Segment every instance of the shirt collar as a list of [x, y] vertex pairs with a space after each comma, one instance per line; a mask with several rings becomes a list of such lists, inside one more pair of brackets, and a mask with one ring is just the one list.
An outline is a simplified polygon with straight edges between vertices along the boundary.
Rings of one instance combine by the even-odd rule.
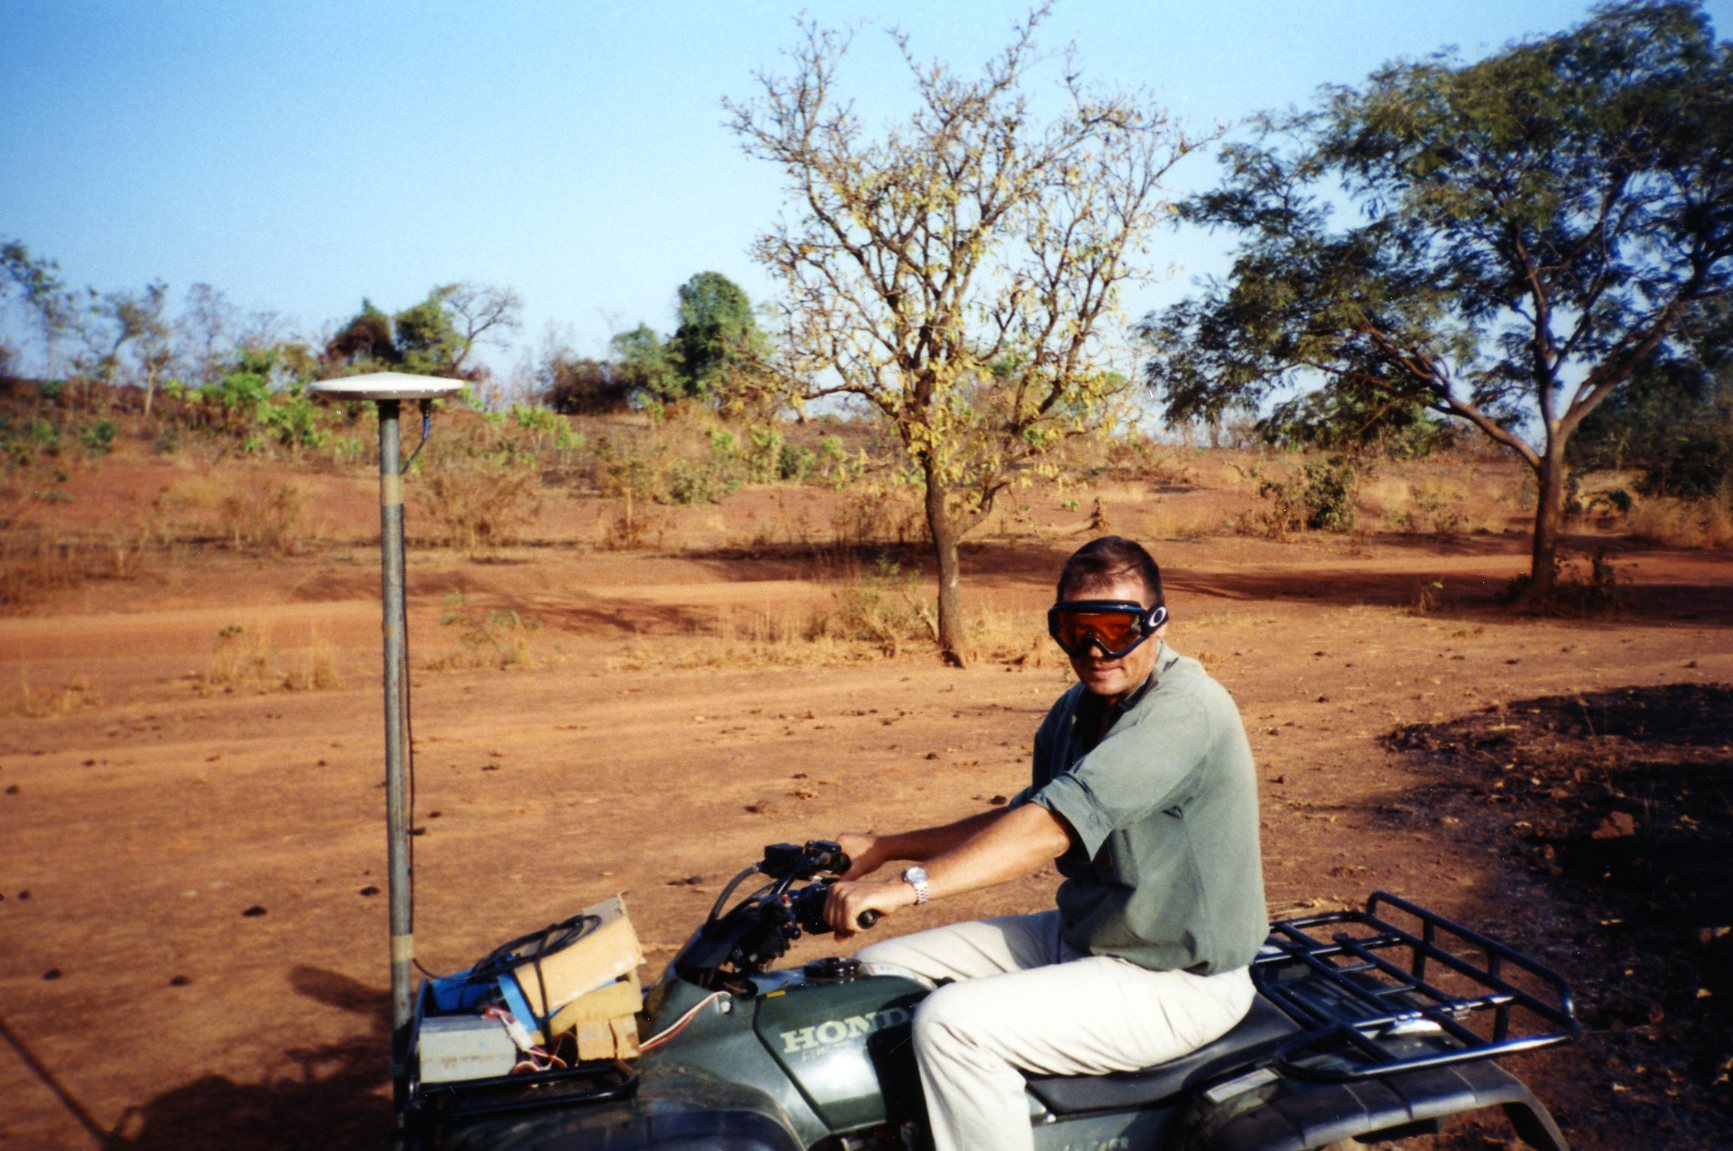
[[[1113, 706], [1105, 729], [1110, 731], [1121, 717], [1136, 706], [1157, 684], [1161, 675], [1178, 657], [1167, 648], [1163, 640], [1158, 639], [1158, 648], [1154, 667], [1151, 672], [1139, 685]], [[1092, 733], [1101, 729], [1099, 725], [1103, 699], [1085, 689], [1073, 715], [1073, 723], [1081, 721], [1084, 731]]]

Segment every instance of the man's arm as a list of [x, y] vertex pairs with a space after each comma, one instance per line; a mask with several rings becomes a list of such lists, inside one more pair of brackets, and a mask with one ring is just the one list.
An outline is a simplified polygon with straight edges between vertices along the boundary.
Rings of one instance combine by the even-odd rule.
[[[935, 899], [991, 886], [1031, 874], [1064, 853], [1072, 840], [1067, 826], [1043, 806], [1027, 804], [1013, 809], [995, 811], [938, 829], [950, 834], [967, 825], [969, 830], [941, 851], [925, 858], [930, 897]], [[898, 876], [882, 880], [842, 880], [832, 885], [826, 901], [826, 918], [840, 936], [854, 933], [860, 913], [871, 909], [887, 915], [914, 904], [916, 897], [913, 887]], [[884, 858], [924, 858], [916, 855], [889, 855]]]
[[851, 859], [851, 867], [842, 878], [850, 881], [868, 875], [891, 860], [928, 861], [960, 845], [1006, 814], [1007, 808], [984, 811], [949, 824], [890, 834], [863, 832], [846, 832], [836, 836], [836, 842]]

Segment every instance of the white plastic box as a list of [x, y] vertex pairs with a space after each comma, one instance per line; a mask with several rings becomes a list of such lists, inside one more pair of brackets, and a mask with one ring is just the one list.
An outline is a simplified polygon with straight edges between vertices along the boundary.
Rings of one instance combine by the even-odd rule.
[[422, 1083], [440, 1083], [480, 1079], [508, 1075], [519, 1058], [517, 1047], [501, 1022], [476, 1015], [453, 1015], [422, 1018], [418, 1034], [420, 1079]]

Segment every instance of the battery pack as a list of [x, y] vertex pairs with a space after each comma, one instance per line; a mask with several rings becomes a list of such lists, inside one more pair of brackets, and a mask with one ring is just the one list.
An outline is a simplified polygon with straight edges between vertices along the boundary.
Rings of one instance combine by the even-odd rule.
[[480, 1079], [508, 1075], [519, 1058], [517, 1047], [503, 1025], [497, 1020], [475, 1015], [454, 1015], [422, 1018], [417, 1036], [420, 1076], [422, 1083], [440, 1083]]

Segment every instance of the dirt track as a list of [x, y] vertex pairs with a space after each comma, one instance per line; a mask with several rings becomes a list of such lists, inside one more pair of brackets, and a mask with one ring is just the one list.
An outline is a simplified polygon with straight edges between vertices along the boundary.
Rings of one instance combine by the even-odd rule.
[[[176, 577], [64, 594], [36, 616], [0, 620], [0, 680], [38, 702], [0, 721], [0, 1149], [381, 1147], [389, 1117], [384, 1036], [387, 984], [376, 570], [367, 548], [332, 545], [307, 557], [254, 559], [220, 553]], [[1022, 785], [1032, 729], [1068, 673], [1036, 640], [1051, 575], [1067, 543], [990, 543], [968, 553], [968, 594], [1008, 616], [1028, 615], [1029, 657], [950, 672], [923, 653], [823, 667], [676, 667], [698, 648], [691, 629], [728, 612], [823, 599], [795, 555], [615, 555], [540, 548], [481, 565], [438, 555], [411, 558], [418, 957], [432, 971], [462, 966], [502, 940], [623, 890], [655, 972], [730, 876], [770, 841], [964, 815]], [[1548, 874], [1515, 826], [1524, 813], [1493, 804], [1451, 806], [1467, 784], [1387, 742], [1389, 734], [1539, 698], [1683, 683], [1726, 698], [1733, 683], [1733, 569], [1724, 553], [1646, 553], [1624, 557], [1631, 610], [1592, 621], [1511, 617], [1494, 604], [1499, 588], [1525, 565], [1524, 538], [1510, 533], [1451, 547], [1150, 540], [1169, 578], [1173, 646], [1203, 659], [1240, 699], [1262, 771], [1268, 892], [1273, 912], [1354, 902], [1383, 887], [1520, 938], [1585, 986], [1607, 988], [1608, 951], [1583, 946], [1593, 932], [1572, 873]], [[1518, 1062], [1581, 1149], [1733, 1146], [1722, 1050], [1675, 1051], [1661, 1022], [1584, 1001], [1592, 1035], [1574, 1054]], [[451, 592], [475, 609], [509, 608], [537, 621], [526, 669], [428, 670], [455, 647]], [[286, 675], [322, 661], [343, 685], [289, 692], [277, 677], [199, 690], [223, 644], [256, 638]], [[894, 929], [1041, 903], [1053, 880], [1050, 875], [909, 916]], [[1722, 921], [1678, 925], [1678, 961], [1637, 974], [1676, 980], [1705, 966]], [[1733, 737], [1721, 711], [1717, 761], [1724, 781]], [[1418, 587], [1440, 582], [1431, 611], [1412, 613]], [[1460, 1131], [1438, 1146], [1504, 1146]]]

